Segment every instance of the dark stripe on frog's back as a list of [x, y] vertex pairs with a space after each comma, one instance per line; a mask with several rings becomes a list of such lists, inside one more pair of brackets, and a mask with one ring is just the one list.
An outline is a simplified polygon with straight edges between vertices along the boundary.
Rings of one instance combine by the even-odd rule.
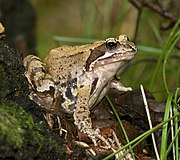
[[106, 51], [106, 48], [104, 42], [103, 44], [95, 48], [90, 50], [90, 55], [87, 60], [86, 62], [86, 66], [85, 67], [88, 72], [90, 66], [93, 61], [94, 61], [99, 57], [104, 55]]

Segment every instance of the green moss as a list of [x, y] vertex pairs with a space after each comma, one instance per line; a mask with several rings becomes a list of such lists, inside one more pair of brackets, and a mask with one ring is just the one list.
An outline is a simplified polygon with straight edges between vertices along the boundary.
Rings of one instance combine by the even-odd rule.
[[22, 146], [23, 140], [23, 131], [18, 122], [13, 116], [8, 113], [2, 108], [0, 108], [0, 136], [1, 134], [0, 138], [0, 142], [3, 142], [4, 141], [5, 146], [6, 144], [10, 144], [11, 145], [15, 147], [13, 148], [18, 148]]
[[18, 159], [35, 159], [33, 158], [40, 159], [51, 159], [55, 157], [58, 158], [63, 156], [64, 158], [64, 150], [62, 149], [60, 137], [49, 130], [49, 129], [44, 122], [39, 120], [40, 121], [34, 122], [34, 121], [30, 115], [21, 107], [19, 107], [16, 103], [8, 101], [3, 101], [5, 102], [0, 103], [0, 158], [4, 158], [5, 159], [8, 157], [12, 157]]
[[15, 154], [18, 149], [20, 150], [25, 143], [27, 138], [31, 140], [35, 143], [37, 147], [41, 147], [42, 141], [42, 135], [38, 133], [38, 131], [35, 127], [35, 125], [32, 118], [20, 107], [18, 107], [15, 103], [9, 102], [4, 102], [0, 104], [0, 144], [1, 142], [0, 149], [1, 150], [0, 155], [1, 157], [12, 156]]

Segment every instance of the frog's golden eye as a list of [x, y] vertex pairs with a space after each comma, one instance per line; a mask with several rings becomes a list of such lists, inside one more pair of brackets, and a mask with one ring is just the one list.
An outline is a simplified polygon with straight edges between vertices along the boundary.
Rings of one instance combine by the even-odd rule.
[[106, 41], [106, 48], [110, 50], [116, 48], [118, 44], [117, 41], [116, 41], [113, 39], [114, 40], [110, 39]]

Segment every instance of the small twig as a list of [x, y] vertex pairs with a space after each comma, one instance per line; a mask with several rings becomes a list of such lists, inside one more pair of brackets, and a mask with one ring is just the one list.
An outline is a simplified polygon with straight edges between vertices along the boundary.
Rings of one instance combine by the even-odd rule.
[[133, 40], [136, 44], [137, 43], [137, 39], [138, 35], [137, 37], [138, 34], [139, 24], [141, 16], [141, 12], [142, 14], [141, 10], [142, 12], [141, 6], [140, 6], [133, 0], [129, 0], [130, 3], [134, 6], [135, 6], [135, 7], [138, 11], [138, 15], [136, 21], [136, 25], [135, 32]]
[[160, 8], [164, 11], [166, 10], [164, 8], [161, 0], [156, 0], [157, 3]]
[[155, 5], [144, 0], [136, 0], [140, 2], [138, 3], [141, 3], [143, 6], [148, 8], [154, 11], [163, 17], [169, 19], [171, 22], [176, 23], [177, 22], [177, 18], [170, 13], [166, 11], [165, 11], [156, 5]]
[[140, 22], [142, 10], [140, 8], [138, 11], [137, 21], [136, 19], [136, 25], [134, 37], [134, 42], [137, 43], [137, 36], [138, 38], [137, 34], [138, 36], [139, 25], [140, 23], [138, 22]]
[[[168, 12], [163, 6], [161, 1], [159, 0], [155, 0], [157, 1], [157, 5], [151, 3], [146, 1], [147, 0], [129, 0], [129, 2], [139, 11], [137, 12], [141, 12], [143, 7], [146, 7], [152, 10], [156, 13], [169, 20], [171, 21], [168, 24], [164, 25], [165, 24], [160, 24], [160, 28], [164, 30], [166, 30], [172, 27], [177, 21], [177, 17]], [[138, 27], [137, 25], [136, 28]]]
[[141, 6], [139, 6], [137, 2], [133, 0], [129, 0], [130, 3], [134, 6], [135, 6], [135, 8], [139, 10], [140, 8], [141, 10]]

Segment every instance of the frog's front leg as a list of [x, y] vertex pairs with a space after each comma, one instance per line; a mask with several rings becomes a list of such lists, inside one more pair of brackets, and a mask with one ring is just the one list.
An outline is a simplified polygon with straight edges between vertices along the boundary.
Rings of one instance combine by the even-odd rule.
[[130, 91], [133, 89], [130, 87], [124, 87], [119, 81], [119, 80], [114, 79], [110, 81], [109, 84], [109, 88], [113, 88], [119, 90], [117, 91], [122, 91], [127, 92], [125, 91]]
[[90, 86], [88, 85], [83, 85], [85, 86], [80, 86], [79, 91], [77, 97], [76, 108], [74, 112], [74, 117], [75, 123], [80, 131], [88, 136], [93, 142], [96, 147], [98, 145], [97, 140], [99, 139], [104, 142], [106, 147], [111, 148], [111, 146], [109, 142], [102, 136], [100, 135], [100, 131], [101, 130], [97, 129], [96, 130], [92, 128], [92, 122], [90, 116], [90, 112], [88, 104], [89, 97], [90, 93], [88, 93], [90, 90]]

